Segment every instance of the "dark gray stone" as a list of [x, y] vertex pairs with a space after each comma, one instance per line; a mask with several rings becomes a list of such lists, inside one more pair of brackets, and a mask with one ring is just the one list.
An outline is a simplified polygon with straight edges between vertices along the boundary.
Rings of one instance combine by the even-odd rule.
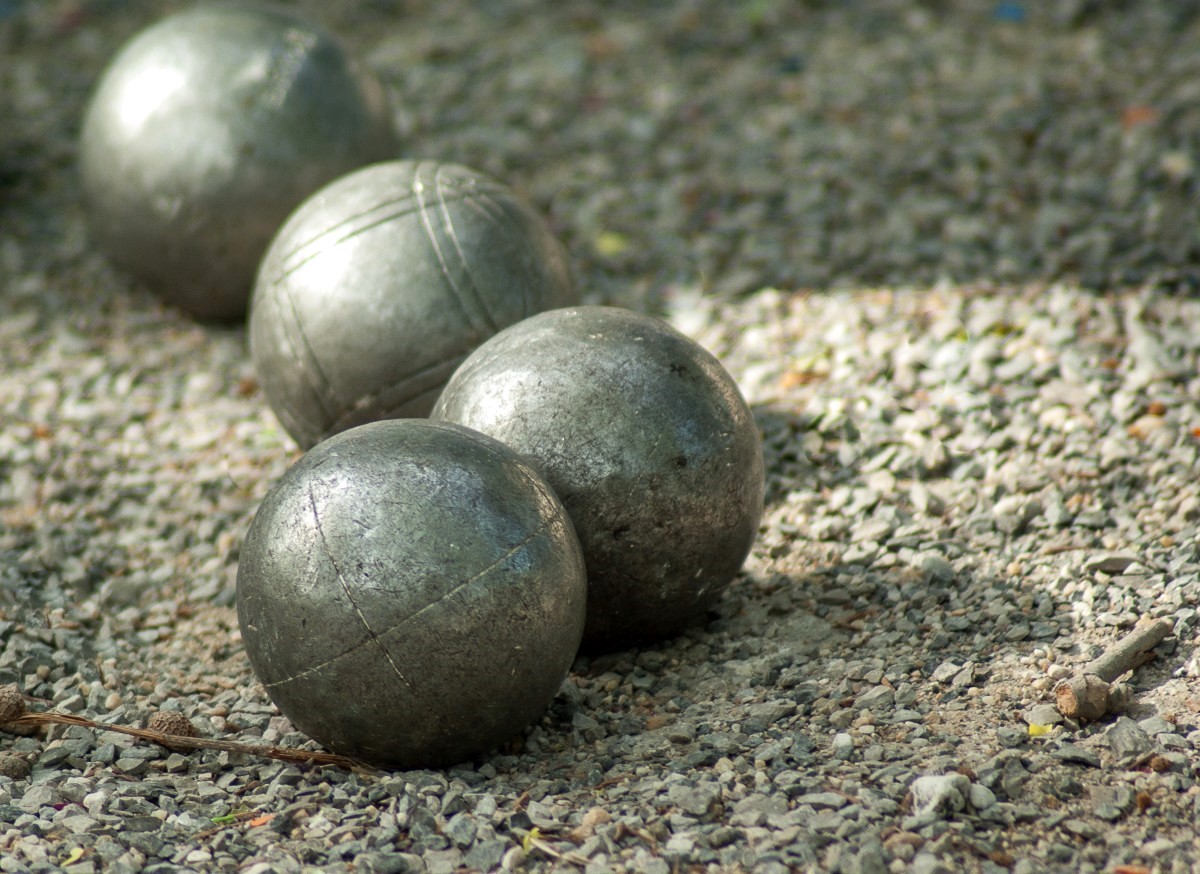
[[507, 841], [498, 839], [479, 842], [465, 854], [464, 863], [469, 869], [483, 871], [491, 871], [499, 865], [509, 845]]
[[457, 846], [464, 849], [471, 846], [475, 841], [478, 829], [474, 820], [470, 814], [464, 811], [456, 814], [449, 820], [444, 830], [444, 834]]
[[668, 797], [671, 803], [687, 814], [700, 818], [705, 818], [713, 814], [720, 802], [720, 789], [714, 784], [693, 785], [674, 783], [668, 790]]
[[1121, 716], [1116, 719], [1103, 734], [1103, 741], [1112, 751], [1117, 761], [1123, 764], [1131, 762], [1154, 748], [1154, 742], [1141, 728], [1138, 723], [1128, 717]]
[[1049, 752], [1051, 756], [1066, 762], [1099, 768], [1101, 764], [1100, 757], [1094, 752], [1078, 745], [1070, 743], [1064, 743]]

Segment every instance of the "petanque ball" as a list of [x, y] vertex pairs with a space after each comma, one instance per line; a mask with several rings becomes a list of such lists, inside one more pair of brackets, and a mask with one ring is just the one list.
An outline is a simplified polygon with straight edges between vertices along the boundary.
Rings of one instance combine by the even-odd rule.
[[118, 53], [101, 76], [84, 114], [81, 136], [81, 178], [92, 236], [111, 258], [172, 303], [203, 319], [228, 320], [243, 317], [258, 264], [277, 227], [306, 196], [327, 182], [363, 164], [395, 157], [397, 145], [387, 94], [379, 82], [350, 58], [331, 34], [283, 9], [265, 5], [210, 3], [165, 18], [134, 37]]
[[379, 419], [427, 416], [449, 376], [474, 348], [501, 329], [537, 312], [578, 302], [565, 253], [539, 216], [508, 188], [475, 171], [457, 165], [432, 162], [394, 161], [367, 167], [339, 179], [312, 196], [288, 220], [270, 246], [259, 273], [251, 305], [249, 346], [265, 395], [282, 424], [302, 448], [357, 424]]
[[454, 422], [491, 435], [530, 460], [542, 472], [568, 509], [583, 547], [589, 584], [585, 646], [606, 649], [672, 636], [700, 617], [738, 572], [755, 539], [763, 507], [764, 470], [757, 426], [734, 381], [712, 355], [659, 319], [616, 308], [580, 307], [543, 313], [505, 330], [480, 347], [453, 376], [433, 411], [433, 418]]
[[271, 489], [251, 523], [241, 554], [237, 580], [238, 616], [248, 660], [273, 701], [296, 726], [332, 750], [370, 762], [399, 768], [440, 767], [471, 759], [516, 735], [545, 709], [563, 682], [581, 640], [587, 584], [580, 547], [564, 508], [539, 474], [509, 449], [490, 438], [453, 425], [422, 420], [387, 420], [345, 431], [313, 448]]

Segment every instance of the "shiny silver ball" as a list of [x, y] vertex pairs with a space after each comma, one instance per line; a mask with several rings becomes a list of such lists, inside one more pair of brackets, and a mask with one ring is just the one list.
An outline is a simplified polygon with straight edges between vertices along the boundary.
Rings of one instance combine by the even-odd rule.
[[124, 46], [102, 74], [83, 117], [81, 140], [81, 177], [92, 235], [109, 256], [171, 302], [204, 319], [236, 319], [244, 314], [258, 264], [273, 234], [291, 211], [319, 186], [363, 164], [396, 156], [397, 145], [387, 94], [379, 82], [350, 58], [330, 34], [286, 10], [260, 5], [210, 3], [170, 16], [143, 31]]
[[764, 471], [758, 428], [734, 381], [712, 355], [659, 319], [616, 308], [580, 307], [544, 313], [505, 330], [479, 348], [453, 376], [433, 411], [433, 418], [459, 423], [494, 437], [529, 459], [546, 477], [569, 511], [583, 546], [589, 585], [586, 645], [607, 649], [675, 635], [710, 607], [739, 570], [755, 539], [763, 507]]
[[242, 548], [237, 580], [238, 617], [249, 662], [277, 706], [298, 727], [332, 750], [375, 763], [402, 768], [445, 766], [485, 753], [521, 731], [545, 709], [564, 679], [580, 644], [587, 587], [580, 547], [564, 508], [539, 474], [504, 445], [464, 428], [421, 420], [387, 420], [358, 427], [331, 438], [307, 453], [270, 491], [253, 520]]
[[538, 215], [506, 187], [477, 172], [449, 163], [395, 161], [364, 168], [323, 188], [292, 215], [271, 244], [258, 276], [250, 313], [250, 349], [265, 395], [285, 428], [303, 448], [346, 428], [378, 419], [426, 416], [452, 372], [474, 348], [503, 328], [542, 310], [578, 303], [565, 252]]

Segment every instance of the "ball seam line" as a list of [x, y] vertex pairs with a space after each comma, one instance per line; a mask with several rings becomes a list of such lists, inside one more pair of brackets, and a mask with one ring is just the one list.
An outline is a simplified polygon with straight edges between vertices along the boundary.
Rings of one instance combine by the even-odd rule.
[[[466, 358], [465, 353], [445, 360], [434, 363], [410, 375], [403, 380], [372, 393], [361, 395], [347, 412], [336, 418], [327, 430], [339, 431], [344, 430], [357, 420], [364, 410], [372, 408], [381, 400], [402, 393], [401, 403], [406, 404], [411, 402], [416, 398], [435, 390], [441, 390], [437, 385], [423, 388], [420, 392], [414, 395], [409, 392], [413, 384], [436, 374], [444, 374], [448, 378]], [[385, 410], [372, 410], [374, 414], [384, 415], [389, 412], [391, 405], [386, 405]], [[439, 378], [436, 382], [444, 381]]]
[[475, 330], [486, 336], [491, 333], [485, 319], [481, 325], [479, 315], [467, 305], [462, 292], [453, 276], [439, 242], [437, 233], [430, 218], [428, 205], [424, 195], [424, 185], [421, 179], [421, 169], [427, 165], [423, 163], [416, 168], [413, 177], [413, 194], [419, 204], [419, 215], [427, 239], [437, 260], [441, 273], [451, 296], [455, 301], [466, 318]]
[[349, 601], [368, 634], [369, 641], [373, 641], [377, 644], [395, 673], [408, 689], [416, 695], [416, 690], [400, 670], [389, 651], [372, 628], [355, 600], [343, 573], [328, 544], [316, 505], [311, 485], [308, 490], [309, 503], [312, 510], [317, 531], [320, 537], [324, 551]]
[[[280, 259], [282, 263], [278, 272], [270, 280], [276, 282], [285, 279], [322, 254], [326, 249], [339, 245], [354, 237], [394, 220], [413, 213], [420, 209], [420, 205], [413, 203], [377, 218], [373, 218], [363, 225], [346, 229], [354, 223], [388, 207], [395, 207], [413, 199], [413, 195], [407, 194], [371, 206], [363, 211], [348, 217], [313, 237], [300, 243]], [[344, 231], [344, 235], [311, 253], [306, 251], [339, 231]], [[468, 201], [467, 192], [458, 195], [463, 201]]]
[[[389, 634], [455, 595], [465, 587], [478, 580], [517, 553], [537, 537], [549, 529], [550, 521], [544, 521], [538, 528], [489, 565], [468, 579], [460, 583], [435, 600], [376, 633], [370, 629], [352, 598], [351, 601], [371, 636], [357, 643], [352, 647], [298, 673], [288, 677], [263, 684], [264, 689], [270, 689], [305, 678], [356, 652], [373, 641], [379, 643], [385, 654], [392, 660], [386, 649], [378, 638]], [[416, 691], [397, 669], [399, 675], [411, 691]], [[339, 579], [345, 588], [345, 582], [334, 562], [334, 570], [338, 571]]]
[[[478, 211], [489, 219], [498, 228], [505, 228], [504, 218], [509, 218], [509, 226], [515, 224], [509, 211], [523, 212], [522, 208], [519, 203], [510, 198], [506, 198], [502, 201], [496, 197], [497, 190], [492, 188], [479, 188], [476, 197], [465, 201], [466, 205], [477, 207]], [[522, 314], [526, 317], [545, 306], [544, 302], [536, 308], [530, 299], [533, 287], [533, 283], [522, 283]], [[496, 214], [488, 209], [489, 205], [495, 209]]]
[[[308, 338], [299, 314], [291, 289], [284, 286], [282, 294], [293, 330], [282, 332], [285, 340], [295, 353], [298, 362], [302, 354], [306, 357], [311, 368], [299, 368], [304, 380], [312, 390], [326, 420], [333, 418], [337, 407], [332, 385], [319, 359]], [[309, 373], [315, 374], [316, 379], [310, 378]]]
[[[451, 215], [445, 193], [443, 168], [438, 166], [434, 174], [434, 187], [438, 202], [438, 208], [443, 220], [444, 231], [452, 243], [457, 254], [462, 272], [470, 288], [470, 293], [475, 305], [482, 315], [489, 333], [493, 334], [499, 331], [500, 327], [493, 313], [489, 310], [472, 273], [469, 262], [465, 254]], [[469, 203], [472, 198], [463, 197], [460, 202]]]

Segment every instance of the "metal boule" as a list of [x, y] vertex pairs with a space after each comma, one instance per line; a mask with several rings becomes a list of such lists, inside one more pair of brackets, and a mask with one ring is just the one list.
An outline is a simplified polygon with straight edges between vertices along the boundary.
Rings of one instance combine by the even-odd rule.
[[394, 161], [363, 168], [318, 191], [291, 216], [272, 243], [259, 272], [250, 312], [250, 348], [266, 397], [287, 431], [303, 447], [352, 426], [379, 419], [427, 416], [448, 377], [473, 349], [503, 328], [538, 312], [579, 302], [565, 253], [539, 216], [507, 187], [469, 168], [429, 161]]
[[275, 704], [296, 726], [332, 750], [370, 762], [399, 768], [438, 767], [472, 759], [516, 735], [543, 712], [565, 679], [581, 639], [586, 599], [586, 580], [580, 547], [564, 508], [541, 476], [513, 452], [490, 438], [450, 424], [416, 420], [386, 420], [345, 431], [313, 448], [271, 489], [254, 518], [242, 548], [237, 580], [238, 617], [249, 662]]
[[319, 186], [363, 164], [395, 157], [398, 148], [389, 98], [380, 82], [349, 56], [330, 33], [283, 8], [239, 3], [209, 3], [165, 18], [133, 37], [111, 61], [95, 87], [82, 122], [80, 152], [82, 184], [92, 236], [114, 261], [174, 304], [204, 319], [229, 320], [244, 315], [258, 264], [273, 234], [291, 211]]
[[764, 466], [756, 422], [732, 378], [712, 355], [659, 319], [616, 308], [578, 307], [543, 313], [499, 333], [469, 357], [451, 379], [434, 409], [433, 418], [461, 424], [495, 437], [531, 461], [554, 487], [570, 514], [583, 547], [589, 582], [586, 646], [605, 649], [672, 636], [702, 616], [736, 575], [754, 542], [763, 508]]

